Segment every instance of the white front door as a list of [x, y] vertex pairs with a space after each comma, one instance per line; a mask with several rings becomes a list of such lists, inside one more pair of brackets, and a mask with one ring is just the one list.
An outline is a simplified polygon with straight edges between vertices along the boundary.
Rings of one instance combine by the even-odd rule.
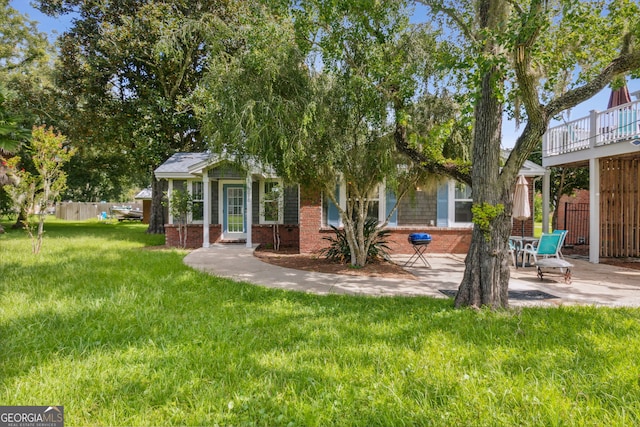
[[246, 238], [246, 201], [245, 188], [243, 184], [223, 184], [223, 239], [242, 239]]

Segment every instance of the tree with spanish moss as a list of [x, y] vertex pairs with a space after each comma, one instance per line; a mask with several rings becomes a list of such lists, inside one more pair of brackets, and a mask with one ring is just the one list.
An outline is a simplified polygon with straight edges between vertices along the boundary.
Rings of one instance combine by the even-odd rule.
[[[472, 167], [449, 165], [456, 173], [464, 175], [463, 180], [472, 185], [475, 210], [483, 215], [485, 225], [474, 228], [471, 246], [465, 261], [465, 273], [454, 303], [457, 307], [472, 306], [506, 307], [508, 303], [508, 238], [511, 233], [512, 194], [519, 170], [546, 130], [551, 119], [568, 109], [592, 97], [619, 75], [629, 72], [637, 78], [640, 72], [640, 4], [627, 0], [588, 2], [566, 0], [528, 0], [524, 1], [486, 0], [471, 2], [456, 0], [420, 0], [449, 39], [455, 39], [459, 46], [459, 59], [451, 71], [451, 77], [469, 88], [474, 116]], [[506, 163], [501, 160], [501, 124], [506, 111], [524, 126]], [[396, 145], [402, 151], [422, 162], [423, 166], [430, 170], [442, 169], [442, 162], [422, 154], [411, 145], [405, 123], [398, 121], [396, 127]]]

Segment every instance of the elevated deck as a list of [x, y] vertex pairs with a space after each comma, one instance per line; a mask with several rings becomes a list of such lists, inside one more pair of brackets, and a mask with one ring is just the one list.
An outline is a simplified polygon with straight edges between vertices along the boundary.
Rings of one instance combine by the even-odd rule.
[[589, 116], [577, 119], [548, 129], [543, 138], [543, 166], [547, 167], [579, 163], [583, 163], [591, 159], [640, 153], [640, 100], [600, 112], [592, 110]]

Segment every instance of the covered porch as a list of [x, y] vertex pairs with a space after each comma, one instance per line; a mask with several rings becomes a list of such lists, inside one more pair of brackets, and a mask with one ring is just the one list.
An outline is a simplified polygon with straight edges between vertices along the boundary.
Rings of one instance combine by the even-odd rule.
[[[542, 149], [542, 162], [544, 167], [589, 167], [589, 262], [598, 263], [601, 257], [640, 257], [640, 99], [601, 111], [592, 110], [589, 115], [548, 129], [543, 138]], [[546, 179], [543, 186], [543, 206], [548, 210], [550, 195], [550, 181]], [[543, 222], [543, 231], [549, 231], [544, 229], [549, 222]]]
[[173, 217], [170, 212], [168, 222], [165, 226], [166, 242], [167, 246], [181, 246], [179, 226], [186, 230], [185, 246], [189, 248], [208, 247], [212, 244], [220, 242], [229, 243], [242, 243], [250, 249], [255, 244], [274, 244], [274, 238], [283, 246], [297, 246], [299, 239], [298, 210], [299, 191], [297, 186], [286, 185], [268, 168], [251, 162], [241, 164], [232, 159], [205, 153], [177, 153], [155, 170], [155, 178], [168, 180], [167, 197], [170, 201], [174, 191], [182, 191], [191, 195], [191, 208], [186, 218], [186, 224], [180, 224], [184, 219]]

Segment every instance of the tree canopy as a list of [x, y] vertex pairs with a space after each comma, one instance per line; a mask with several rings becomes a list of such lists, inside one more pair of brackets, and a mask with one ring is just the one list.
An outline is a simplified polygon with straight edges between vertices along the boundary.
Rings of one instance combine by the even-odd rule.
[[29, 20], [9, 5], [9, 0], [0, 0], [0, 150], [8, 153], [17, 151], [21, 142], [25, 141], [30, 135], [30, 124], [25, 125], [22, 112], [15, 109], [11, 104], [12, 98], [16, 97], [9, 88], [8, 82], [14, 76], [38, 60], [44, 58], [48, 46], [45, 36], [37, 30], [35, 23]]
[[[410, 159], [399, 155], [393, 143], [394, 115], [409, 115], [411, 108], [416, 115], [427, 119], [430, 113], [426, 101], [430, 99], [424, 88], [431, 74], [438, 45], [428, 28], [412, 29], [409, 23], [409, 12], [401, 2], [365, 6], [351, 2], [303, 1], [290, 10], [256, 7], [244, 17], [241, 27], [228, 30], [238, 49], [212, 57], [209, 71], [197, 93], [198, 113], [203, 122], [203, 131], [211, 138], [213, 150], [240, 157], [255, 156], [288, 180], [318, 188], [339, 210], [351, 249], [352, 264], [363, 265], [370, 240], [364, 238], [364, 228], [371, 195], [382, 183], [395, 190], [398, 200], [409, 190], [410, 184], [426, 175]], [[440, 110], [449, 112], [441, 120], [423, 121], [421, 130], [435, 134], [437, 128], [451, 128], [454, 124], [452, 103], [441, 102]], [[345, 182], [348, 200], [343, 210], [335, 194], [336, 183]], [[427, 140], [439, 149], [433, 151], [442, 155], [441, 138]]]
[[59, 82], [66, 95], [66, 105], [73, 118], [68, 136], [80, 148], [76, 160], [104, 165], [121, 158], [120, 166], [128, 166], [127, 174], [133, 179], [153, 184], [154, 195], [149, 232], [163, 232], [164, 221], [162, 205], [162, 189], [152, 176], [153, 170], [174, 152], [204, 149], [197, 121], [186, 100], [196, 86], [206, 68], [206, 60], [209, 54], [208, 41], [216, 31], [217, 22], [232, 18], [235, 3], [222, 0], [174, 1], [39, 0], [39, 9], [46, 13], [53, 14], [75, 12], [77, 16], [72, 27], [60, 37], [60, 73], [66, 77]]

